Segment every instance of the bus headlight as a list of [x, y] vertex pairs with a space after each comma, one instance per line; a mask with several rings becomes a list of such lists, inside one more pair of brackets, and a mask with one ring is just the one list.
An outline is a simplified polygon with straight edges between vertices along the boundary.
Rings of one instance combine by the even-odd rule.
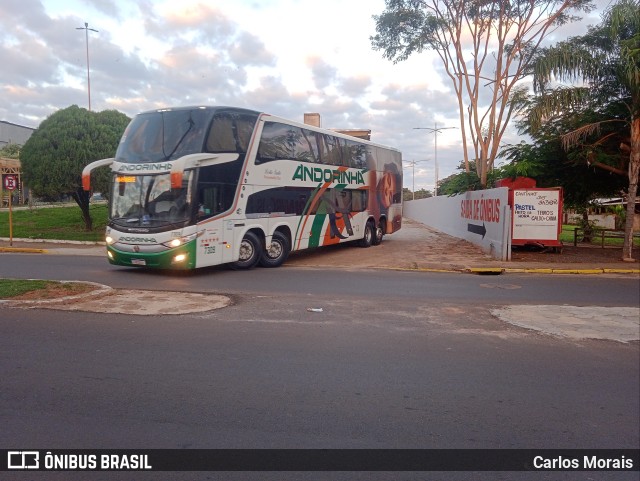
[[110, 236], [106, 236], [105, 239], [106, 244], [110, 245], [114, 243], [116, 241]]
[[175, 248], [187, 243], [188, 242], [194, 239], [199, 235], [197, 233], [191, 235], [178, 238], [175, 238], [167, 242], [161, 244], [165, 246], [166, 247], [171, 248]]

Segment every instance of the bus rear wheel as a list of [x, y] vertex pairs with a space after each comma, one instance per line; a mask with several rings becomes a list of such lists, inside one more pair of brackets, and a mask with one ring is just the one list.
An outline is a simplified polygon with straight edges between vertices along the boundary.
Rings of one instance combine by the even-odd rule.
[[262, 253], [260, 260], [260, 265], [264, 267], [278, 267], [283, 264], [289, 255], [290, 249], [289, 241], [286, 235], [285, 235], [280, 232], [275, 232], [272, 237], [271, 243], [269, 249], [265, 249]]
[[230, 264], [232, 269], [241, 270], [250, 269], [256, 266], [260, 259], [262, 248], [262, 244], [257, 235], [252, 232], [247, 232], [244, 236], [240, 245], [240, 253], [239, 260]]
[[373, 239], [375, 231], [375, 226], [373, 222], [369, 220], [365, 226], [364, 234], [363, 238], [359, 241], [358, 245], [361, 247], [367, 248], [371, 246], [373, 242]]
[[372, 245], [376, 246], [381, 244], [382, 241], [384, 236], [384, 231], [381, 223], [374, 229], [374, 234], [372, 238]]

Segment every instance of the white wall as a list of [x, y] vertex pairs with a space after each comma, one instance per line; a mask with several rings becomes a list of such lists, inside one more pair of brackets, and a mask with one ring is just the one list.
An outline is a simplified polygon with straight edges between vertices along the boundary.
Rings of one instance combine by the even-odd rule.
[[508, 187], [469, 192], [452, 197], [441, 196], [404, 202], [403, 215], [455, 237], [461, 238], [481, 247], [483, 251], [500, 260], [509, 260], [511, 255], [510, 235], [511, 217], [511, 211], [508, 202]]

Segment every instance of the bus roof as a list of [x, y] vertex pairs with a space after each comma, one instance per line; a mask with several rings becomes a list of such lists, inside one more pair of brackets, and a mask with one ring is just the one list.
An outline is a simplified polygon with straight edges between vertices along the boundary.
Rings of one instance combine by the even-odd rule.
[[233, 112], [249, 114], [257, 116], [261, 119], [286, 123], [298, 127], [307, 129], [313, 131], [329, 134], [343, 139], [352, 140], [399, 152], [399, 149], [360, 138], [332, 130], [307, 124], [289, 119], [277, 116], [264, 112], [248, 109], [230, 106], [218, 106], [196, 105], [189, 106], [167, 107], [140, 112], [138, 115], [159, 112], [172, 111], [200, 109], [209, 111], [220, 112]]
[[149, 110], [138, 113], [141, 114], [146, 114], [160, 112], [171, 111], [192, 110], [199, 109], [211, 111], [230, 111], [242, 113], [246, 113], [256, 115], [262, 114], [262, 112], [249, 109], [235, 107], [229, 106], [216, 106], [194, 105], [189, 105], [187, 106], [176, 106], [154, 109]]

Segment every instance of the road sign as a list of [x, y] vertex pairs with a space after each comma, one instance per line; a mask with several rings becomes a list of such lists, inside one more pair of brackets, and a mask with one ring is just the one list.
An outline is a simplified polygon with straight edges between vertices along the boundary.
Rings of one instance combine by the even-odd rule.
[[8, 174], [4, 176], [3, 184], [5, 189], [10, 190], [15, 190], [17, 187], [17, 176], [9, 174]]
[[[4, 189], [11, 191], [15, 190], [18, 186], [17, 175], [7, 174], [3, 178], [3, 183]], [[12, 199], [13, 195], [9, 194], [8, 198], [9, 214], [9, 245], [12, 246], [13, 244], [13, 239], [12, 216]]]

